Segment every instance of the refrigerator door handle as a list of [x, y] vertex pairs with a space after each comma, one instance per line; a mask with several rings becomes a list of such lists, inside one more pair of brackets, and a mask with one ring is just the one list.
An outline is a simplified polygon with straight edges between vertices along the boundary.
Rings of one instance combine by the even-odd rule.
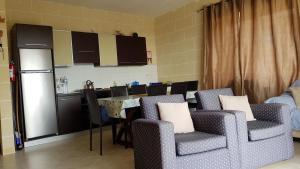
[[27, 43], [24, 45], [29, 46], [45, 46], [45, 47], [49, 45], [45, 44], [42, 44], [34, 43]]
[[21, 70], [20, 73], [51, 73], [54, 71], [52, 70]]

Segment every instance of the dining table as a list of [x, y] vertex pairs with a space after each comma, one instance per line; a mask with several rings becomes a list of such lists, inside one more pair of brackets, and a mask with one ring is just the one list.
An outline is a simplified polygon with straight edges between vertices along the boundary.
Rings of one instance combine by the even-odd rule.
[[[130, 108], [139, 107], [140, 105], [139, 100], [142, 96], [143, 97], [147, 96], [147, 94], [142, 94], [140, 95], [132, 95], [126, 96], [114, 97], [102, 98], [98, 99], [98, 104], [105, 107], [107, 111], [109, 116], [112, 118], [117, 118], [126, 119], [126, 115], [125, 110]], [[186, 98], [187, 102], [191, 103], [195, 103], [196, 101], [194, 93], [198, 91], [188, 91], [186, 95]]]

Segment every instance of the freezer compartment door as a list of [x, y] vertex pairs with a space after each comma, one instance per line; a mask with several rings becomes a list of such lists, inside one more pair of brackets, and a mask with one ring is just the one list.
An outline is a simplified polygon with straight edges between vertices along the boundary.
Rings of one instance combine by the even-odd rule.
[[55, 92], [54, 88], [53, 79], [53, 73], [22, 73], [21, 77], [22, 79], [22, 86], [23, 102], [24, 110], [25, 126], [26, 136], [27, 140], [32, 138], [54, 134], [58, 132], [57, 129], [56, 106]]
[[31, 70], [31, 71], [40, 70], [51, 70], [53, 69], [52, 58], [52, 51], [49, 49], [20, 49], [20, 68], [22, 71], [26, 71]]

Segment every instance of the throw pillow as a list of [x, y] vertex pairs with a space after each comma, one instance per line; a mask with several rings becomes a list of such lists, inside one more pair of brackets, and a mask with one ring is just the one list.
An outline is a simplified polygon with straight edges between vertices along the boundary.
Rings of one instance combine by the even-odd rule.
[[233, 110], [242, 111], [246, 113], [246, 120], [249, 121], [255, 120], [255, 119], [251, 110], [250, 104], [249, 104], [247, 96], [231, 96], [219, 95], [219, 97], [223, 110]]
[[173, 123], [174, 127], [174, 133], [186, 133], [193, 132], [195, 131], [192, 120], [190, 112], [188, 107], [188, 103], [186, 102], [182, 103], [158, 103], [158, 107], [160, 115], [161, 120], [166, 121]]

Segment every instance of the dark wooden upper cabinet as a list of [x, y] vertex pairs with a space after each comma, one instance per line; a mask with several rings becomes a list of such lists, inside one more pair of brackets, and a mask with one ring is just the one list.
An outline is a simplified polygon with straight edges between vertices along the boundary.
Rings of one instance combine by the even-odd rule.
[[118, 65], [122, 66], [129, 65], [147, 65], [147, 56], [146, 45], [146, 41], [144, 37], [137, 37], [127, 36], [117, 35], [116, 37], [117, 49], [118, 61]]
[[33, 25], [21, 24], [16, 24], [13, 28], [13, 32], [16, 36], [17, 40], [16, 39], [17, 45], [16, 43], [17, 47], [21, 48], [25, 48], [44, 49], [52, 49], [53, 47], [52, 27], [48, 26]]
[[137, 38], [133, 38], [134, 40], [134, 49], [133, 49], [135, 52], [135, 58], [134, 58], [136, 65], [147, 65], [147, 56], [146, 43], [146, 39], [143, 37], [139, 37]]
[[96, 65], [100, 65], [99, 46], [98, 35], [97, 33], [93, 33], [77, 32], [72, 31], [72, 39], [73, 53], [73, 57], [74, 63], [93, 63]]

